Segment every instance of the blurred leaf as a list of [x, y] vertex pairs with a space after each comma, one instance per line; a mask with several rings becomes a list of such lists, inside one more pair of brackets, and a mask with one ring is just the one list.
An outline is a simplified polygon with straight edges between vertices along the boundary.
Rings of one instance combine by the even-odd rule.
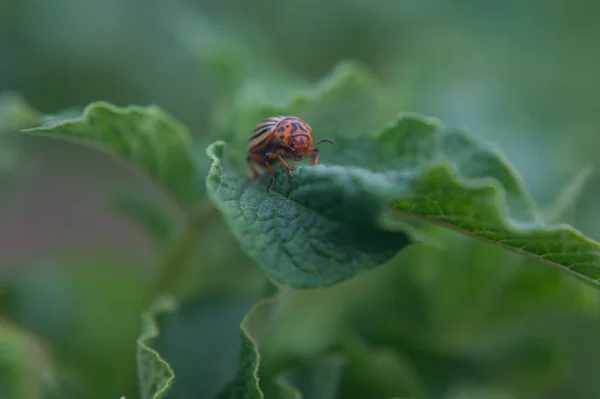
[[294, 393], [294, 397], [301, 399], [336, 399], [338, 396], [339, 384], [347, 363], [345, 356], [337, 354], [316, 361], [284, 371], [277, 380], [280, 387], [285, 388], [290, 392]]
[[0, 134], [27, 127], [35, 126], [40, 123], [41, 113], [31, 107], [20, 94], [13, 92], [2, 92], [0, 95]]
[[197, 174], [192, 153], [192, 141], [186, 128], [157, 106], [132, 106], [120, 108], [106, 102], [96, 102], [87, 106], [79, 118], [50, 120], [41, 126], [23, 130], [25, 133], [76, 140], [89, 145], [97, 146], [130, 161], [159, 183], [171, 194], [184, 205], [192, 205], [197, 201], [201, 193], [201, 186], [196, 182]]
[[485, 385], [463, 384], [455, 387], [443, 398], [446, 399], [515, 399], [518, 397], [502, 387], [497, 387]]
[[[40, 123], [41, 113], [31, 107], [20, 94], [13, 92], [2, 92], [0, 95], [0, 174], [7, 171], [11, 170], [17, 159], [20, 140], [20, 136], [13, 134], [19, 129], [34, 126]], [[4, 181], [0, 181], [0, 187], [3, 186]]]
[[109, 397], [128, 396], [135, 388], [135, 352], [130, 349], [138, 334], [139, 317], [147, 291], [144, 274], [140, 275], [140, 266], [114, 258], [103, 258], [88, 255], [78, 259], [65, 260], [59, 264], [47, 263], [22, 266], [18, 274], [4, 277], [3, 282], [7, 288], [1, 305], [8, 317], [44, 339], [52, 349], [60, 372], [62, 389], [66, 378], [69, 391], [63, 394], [69, 397], [84, 397], [92, 399]]
[[165, 398], [171, 388], [175, 375], [171, 367], [152, 346], [159, 333], [159, 329], [156, 319], [165, 313], [174, 311], [176, 307], [175, 299], [171, 297], [161, 297], [155, 301], [147, 311], [142, 316], [142, 323], [140, 336], [137, 341], [137, 367], [141, 399], [156, 399]]
[[593, 167], [589, 166], [580, 170], [567, 184], [561, 191], [553, 203], [544, 213], [545, 220], [549, 223], [571, 223], [575, 216], [575, 207], [586, 185], [593, 175], [595, 171]]
[[57, 377], [55, 367], [48, 348], [34, 335], [7, 321], [0, 319], [0, 397], [15, 399], [45, 399], [57, 393]]
[[404, 397], [423, 398], [430, 397], [417, 370], [410, 360], [389, 347], [371, 347], [354, 339], [346, 339], [343, 346], [349, 358], [349, 364], [347, 370], [342, 379], [339, 397], [349, 398], [380, 397], [400, 396]]
[[289, 114], [298, 116], [308, 121], [313, 128], [314, 137], [333, 137], [338, 141], [362, 135], [366, 132], [378, 126], [382, 117], [391, 116], [386, 111], [389, 107], [383, 94], [384, 89], [370, 72], [359, 63], [348, 61], [341, 61], [327, 75], [315, 82], [306, 81], [295, 76], [269, 71], [268, 74], [248, 77], [236, 90], [230, 102], [215, 114], [216, 128], [219, 138], [227, 142], [233, 152], [243, 160], [249, 132], [264, 118], [279, 114]]
[[113, 199], [112, 204], [117, 212], [133, 220], [143, 227], [153, 240], [156, 248], [162, 248], [172, 242], [176, 235], [177, 229], [177, 225], [174, 220], [174, 216], [170, 214], [166, 208], [157, 204], [130, 191], [118, 191]]
[[[172, 23], [175, 38], [193, 55], [208, 67], [208, 72], [217, 79], [223, 94], [226, 90], [230, 90], [237, 85], [252, 72], [256, 72], [258, 68], [256, 64], [256, 49], [251, 49], [243, 44], [236, 35], [232, 35], [230, 31], [222, 27], [201, 13], [197, 12], [190, 7], [178, 7]], [[265, 59], [263, 64], [267, 64]]]
[[238, 367], [233, 378], [228, 381], [216, 397], [219, 399], [263, 399], [264, 396], [259, 383], [259, 369], [260, 365], [259, 338], [276, 303], [276, 292], [272, 292], [270, 296], [265, 297], [255, 304], [253, 308], [247, 313], [240, 325], [241, 329], [239, 351]]

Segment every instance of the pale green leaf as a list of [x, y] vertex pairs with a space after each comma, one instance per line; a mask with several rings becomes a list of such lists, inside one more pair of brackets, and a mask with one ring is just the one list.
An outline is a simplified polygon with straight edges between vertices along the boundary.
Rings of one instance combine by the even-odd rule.
[[338, 396], [339, 385], [347, 364], [347, 359], [342, 354], [335, 354], [311, 363], [285, 370], [281, 373], [278, 379], [279, 387], [292, 394], [292, 397], [299, 399], [336, 399]]
[[138, 380], [140, 391], [141, 399], [156, 399], [165, 398], [172, 386], [175, 375], [171, 367], [153, 347], [154, 342], [159, 334], [159, 329], [157, 319], [165, 314], [175, 310], [177, 305], [174, 298], [165, 296], [156, 300], [146, 312], [142, 316], [141, 332], [137, 342], [136, 356], [137, 360]]
[[264, 399], [263, 391], [260, 386], [259, 379], [260, 358], [259, 343], [261, 334], [266, 325], [276, 303], [277, 295], [275, 291], [255, 304], [253, 308], [248, 312], [241, 323], [239, 358], [238, 368], [232, 379], [228, 381], [216, 397], [219, 399]]
[[4, 133], [23, 128], [34, 126], [40, 123], [41, 113], [30, 106], [21, 95], [15, 92], [2, 92], [0, 95], [0, 133]]
[[201, 194], [201, 187], [197, 180], [197, 172], [192, 152], [193, 143], [187, 129], [166, 112], [156, 106], [136, 106], [120, 107], [104, 102], [95, 102], [86, 107], [81, 116], [68, 118], [63, 117], [46, 119], [45, 123], [38, 127], [23, 130], [25, 133], [59, 138], [72, 139], [85, 144], [98, 147], [129, 161], [143, 171], [184, 205], [190, 205], [196, 202]]

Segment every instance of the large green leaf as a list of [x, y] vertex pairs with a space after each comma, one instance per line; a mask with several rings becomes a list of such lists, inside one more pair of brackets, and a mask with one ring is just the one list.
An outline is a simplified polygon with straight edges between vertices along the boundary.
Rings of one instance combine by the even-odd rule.
[[[290, 286], [311, 287], [333, 284], [385, 263], [409, 243], [402, 222], [413, 219], [437, 224], [553, 264], [590, 282], [596, 283], [600, 276], [600, 245], [568, 225], [545, 225], [519, 176], [498, 149], [462, 130], [443, 127], [439, 121], [411, 114], [402, 115], [377, 133], [346, 143], [336, 158], [337, 165], [298, 166], [290, 182], [278, 167], [275, 186], [271, 193], [266, 192], [267, 176], [257, 182], [252, 182], [237, 174], [225, 156], [225, 143], [218, 142], [209, 147], [208, 153], [214, 162], [207, 179], [208, 195], [222, 212], [247, 254], [271, 277]], [[358, 160], [342, 159], [352, 145], [359, 146], [368, 155]]]
[[69, 139], [73, 139], [88, 145], [96, 146], [131, 162], [157, 182], [182, 204], [190, 206], [197, 201], [202, 191], [201, 185], [196, 181], [197, 173], [192, 154], [192, 140], [186, 128], [158, 106], [138, 106], [118, 107], [105, 102], [96, 102], [87, 106], [79, 117], [64, 116], [47, 119], [41, 126], [24, 130], [25, 133]]
[[[208, 151], [214, 162], [207, 180], [208, 194], [223, 213], [247, 254], [258, 263], [268, 275], [283, 283], [297, 287], [320, 286], [334, 283], [387, 261], [409, 242], [406, 233], [385, 231], [377, 222], [382, 211], [381, 196], [389, 195], [391, 200], [395, 187], [391, 185], [377, 187], [376, 174], [356, 168], [326, 167], [313, 168], [317, 173], [307, 172], [306, 168], [298, 170], [292, 182], [279, 178], [274, 187], [275, 193], [267, 193], [264, 186], [250, 183], [236, 173], [223, 160], [225, 145], [220, 142], [211, 146]], [[390, 187], [389, 193], [385, 192]]]

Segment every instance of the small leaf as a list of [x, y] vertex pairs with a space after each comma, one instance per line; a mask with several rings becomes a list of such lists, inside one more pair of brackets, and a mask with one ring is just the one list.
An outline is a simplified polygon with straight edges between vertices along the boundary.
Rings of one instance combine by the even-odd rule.
[[13, 92], [4, 92], [0, 94], [0, 134], [27, 127], [30, 127], [40, 123], [40, 119], [42, 114], [30, 106], [20, 94]]
[[102, 148], [133, 163], [162, 186], [184, 205], [190, 205], [197, 201], [201, 193], [200, 187], [197, 183], [197, 173], [192, 154], [192, 140], [186, 128], [167, 113], [156, 106], [131, 106], [120, 108], [106, 102], [95, 102], [86, 107], [81, 116], [70, 118], [50, 118], [41, 126], [23, 130], [25, 133], [71, 139]]
[[575, 206], [581, 195], [586, 185], [593, 175], [595, 171], [593, 167], [589, 166], [583, 168], [574, 176], [570, 179], [568, 183], [561, 191], [553, 203], [544, 213], [545, 220], [550, 223], [568, 223], [574, 218]]
[[173, 297], [165, 297], [158, 298], [147, 311], [142, 316], [141, 334], [137, 341], [137, 364], [140, 393], [142, 399], [156, 399], [165, 398], [171, 388], [175, 375], [171, 367], [152, 346], [159, 333], [158, 323], [156, 319], [166, 313], [174, 311], [177, 305]]
[[234, 377], [228, 382], [218, 394], [215, 398], [222, 399], [265, 399], [259, 383], [260, 352], [258, 347], [261, 331], [265, 328], [266, 322], [276, 302], [278, 292], [274, 290], [271, 295], [264, 298], [255, 304], [253, 308], [246, 314], [241, 324], [241, 339], [239, 353], [239, 365]]
[[208, 153], [214, 162], [207, 179], [208, 195], [222, 212], [247, 254], [271, 277], [278, 281], [294, 287], [307, 287], [328, 285], [350, 277], [357, 273], [377, 266], [391, 258], [409, 242], [406, 233], [384, 231], [379, 227], [378, 220], [382, 210], [382, 197], [387, 195], [390, 200], [403, 188], [402, 184], [386, 183], [387, 176], [375, 174], [364, 169], [337, 167], [321, 167], [299, 169], [292, 183], [280, 178], [274, 188], [275, 193], [267, 193], [264, 186], [247, 182], [224, 164], [223, 154], [226, 144], [218, 142], [209, 147]]

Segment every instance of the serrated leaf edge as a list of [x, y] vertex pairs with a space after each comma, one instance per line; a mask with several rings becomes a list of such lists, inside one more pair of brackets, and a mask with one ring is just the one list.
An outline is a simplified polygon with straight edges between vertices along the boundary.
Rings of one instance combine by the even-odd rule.
[[[142, 332], [136, 341], [137, 341], [136, 359], [138, 363], [138, 380], [141, 398], [145, 399], [144, 397], [141, 377], [139, 373], [139, 367], [141, 355], [141, 351], [143, 350], [152, 355], [158, 362], [163, 364], [167, 370], [168, 376], [166, 383], [150, 396], [153, 399], [158, 399], [163, 398], [165, 394], [169, 391], [175, 378], [175, 374], [169, 363], [154, 349], [150, 346], [150, 342], [160, 335], [160, 331], [156, 318], [159, 314], [174, 312], [177, 308], [177, 303], [174, 297], [170, 296], [164, 296], [158, 298], [150, 307], [149, 309], [143, 312], [141, 317], [142, 321]], [[143, 332], [145, 329], [147, 332]]]

